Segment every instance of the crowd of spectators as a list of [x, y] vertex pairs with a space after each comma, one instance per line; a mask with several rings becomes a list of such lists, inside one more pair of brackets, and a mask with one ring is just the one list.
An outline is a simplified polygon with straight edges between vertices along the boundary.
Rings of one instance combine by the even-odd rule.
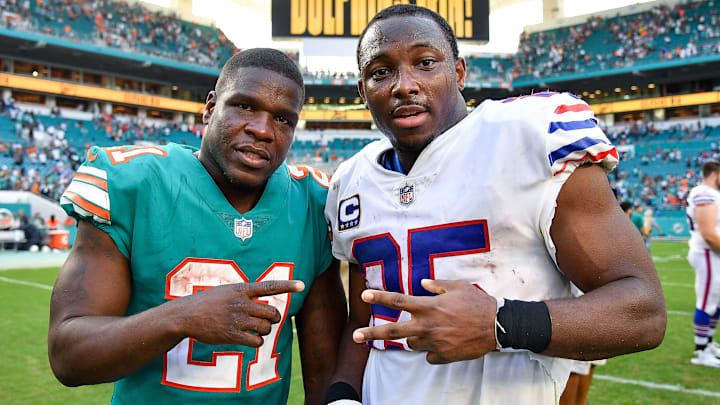
[[[90, 122], [75, 120], [59, 120], [53, 125], [46, 125], [31, 111], [26, 111], [17, 107], [11, 98], [0, 103], [0, 116], [10, 118], [11, 128], [0, 128], [0, 165], [0, 190], [21, 190], [28, 191], [57, 200], [69, 183], [77, 168], [82, 161], [88, 148], [93, 144], [105, 145], [112, 144], [134, 144], [140, 141], [147, 141], [157, 144], [164, 144], [168, 142], [172, 132], [190, 133], [194, 137], [199, 139], [202, 135], [202, 124], [175, 123], [166, 125], [150, 124], [138, 119], [120, 119], [110, 114], [99, 114]], [[75, 139], [69, 144], [67, 135], [70, 125], [76, 129], [72, 132], [80, 134], [80, 140]], [[89, 129], [96, 133], [104, 134], [101, 138], [90, 138]], [[3, 140], [3, 134], [13, 134], [12, 139]]]
[[642, 170], [634, 170], [632, 174], [622, 169], [611, 174], [611, 186], [615, 191], [618, 198], [625, 201], [633, 201], [635, 205], [641, 205], [658, 209], [673, 210], [685, 208], [687, 194], [691, 188], [699, 182], [696, 168], [690, 167], [685, 173], [676, 175], [652, 175], [642, 174]]
[[[160, 126], [146, 123], [141, 120], [123, 120], [108, 114], [97, 115], [93, 121], [74, 121], [71, 125], [67, 120], [57, 119], [55, 125], [46, 125], [32, 112], [15, 107], [11, 99], [1, 105], [0, 116], [10, 117], [11, 127], [0, 129], [0, 190], [25, 190], [57, 200], [69, 183], [90, 144], [132, 144], [142, 140], [160, 144], [167, 143], [175, 131], [191, 133], [193, 137], [201, 137], [202, 125], [174, 124]], [[612, 128], [606, 131], [610, 139], [617, 145], [641, 144], [653, 141], [658, 134], [676, 134], [676, 138], [637, 154], [621, 153], [621, 162], [635, 162], [610, 173], [611, 183], [619, 198], [649, 207], [665, 209], [682, 209], [687, 192], [698, 180], [698, 169], [709, 159], [720, 159], [720, 147], [714, 137], [710, 139], [710, 147], [697, 154], [684, 153], [673, 141], [704, 140], [712, 127], [706, 127], [701, 123], [690, 125], [677, 125], [660, 131], [653, 123], [638, 122], [621, 128]], [[314, 160], [329, 163], [338, 163], [354, 153], [353, 139], [344, 139], [347, 144], [331, 146], [327, 140], [316, 141], [313, 148], [292, 149], [288, 157], [300, 161]], [[669, 165], [684, 166], [684, 173], [655, 175], [645, 168]], [[104, 138], [91, 142], [83, 138], [89, 129], [103, 134]], [[81, 140], [68, 143], [68, 125], [76, 126], [75, 135], [79, 132]], [[14, 134], [13, 141], [3, 141], [4, 134]]]
[[[136, 53], [148, 54], [203, 66], [220, 67], [237, 49], [221, 30], [180, 20], [175, 14], [149, 10], [138, 2], [134, 4], [109, 0], [82, 0], [78, 1], [62, 0], [34, 0], [32, 5], [30, 0], [0, 0], [1, 24], [9, 28], [26, 31], [38, 31], [43, 33], [80, 41], [91, 41], [97, 44], [118, 48]], [[82, 32], [83, 25], [90, 27], [89, 32]]]
[[[317, 79], [340, 80], [355, 80], [359, 78], [357, 71], [345, 72], [333, 71], [329, 69], [322, 70], [318, 71], [312, 71], [308, 70], [306, 66], [301, 66], [302, 73], [304, 78], [309, 79]], [[297, 57], [293, 60], [297, 61]]]
[[[591, 17], [583, 24], [521, 35], [517, 52], [509, 56], [492, 58], [491, 63], [473, 66], [473, 55], [468, 56], [470, 80], [494, 80], [509, 81], [520, 78], [539, 78], [563, 74], [632, 66], [640, 62], [658, 61], [720, 53], [720, 14], [714, 0], [694, 0], [669, 6], [660, 5], [641, 13], [609, 18]], [[80, 41], [87, 41], [132, 52], [153, 55], [202, 66], [220, 67], [237, 49], [221, 30], [180, 20], [174, 13], [152, 11], [138, 3], [132, 4], [110, 0], [0, 0], [0, 26], [27, 31], [36, 31]], [[353, 80], [357, 78], [357, 72], [311, 71], [304, 70], [304, 77], [314, 79]], [[298, 61], [297, 52], [288, 52], [289, 56]], [[710, 11], [697, 13], [702, 7]]]
[[[640, 62], [649, 62], [691, 57], [720, 53], [720, 14], [715, 0], [703, 0], [678, 3], [671, 7], [660, 5], [647, 11], [626, 16], [609, 18], [590, 17], [584, 24], [532, 33], [522, 32], [517, 52], [511, 56], [494, 58], [490, 69], [492, 74], [510, 79], [547, 77], [562, 74], [609, 69], [635, 65]], [[696, 13], [701, 8], [708, 9], [709, 13]]]
[[700, 121], [695, 125], [678, 124], [663, 130], [657, 129], [652, 121], [647, 122], [639, 121], [635, 121], [631, 125], [606, 129], [606, 133], [609, 139], [616, 145], [634, 144], [640, 140], [644, 142], [650, 142], [655, 140], [662, 135], [664, 141], [678, 141], [701, 140], [706, 139], [713, 127], [709, 127]]
[[[610, 173], [611, 184], [619, 198], [625, 201], [631, 201], [636, 205], [671, 210], [685, 208], [687, 192], [700, 181], [700, 167], [709, 160], [720, 160], [720, 147], [717, 140], [711, 140], [708, 148], [694, 154], [686, 154], [673, 142], [655, 146], [637, 155], [621, 152], [620, 158], [621, 164], [620, 169]], [[651, 142], [655, 136], [662, 132], [678, 134], [677, 141], [707, 140], [708, 128], [702, 122], [692, 125], [676, 125], [661, 132], [650, 122], [646, 124], [637, 123], [627, 128], [607, 131], [609, 137], [616, 145], [631, 144], [639, 141]], [[683, 173], [648, 174], [646, 168], [652, 166], [666, 167], [671, 164], [684, 166]], [[639, 161], [639, 165], [631, 165], [632, 169], [628, 170], [623, 168], [622, 162]]]
[[4, 131], [0, 132], [0, 158], [5, 157], [4, 163], [0, 166], [0, 190], [27, 190], [56, 200], [68, 184], [81, 160], [80, 154], [76, 149], [69, 145], [65, 136], [67, 129], [67, 122], [61, 122], [57, 127], [53, 126], [45, 127], [32, 111], [27, 112], [22, 109], [15, 107], [13, 99], [2, 101], [2, 115], [9, 117], [12, 124], [12, 128], [3, 128], [8, 133], [14, 133], [13, 140], [3, 142], [2, 135]]

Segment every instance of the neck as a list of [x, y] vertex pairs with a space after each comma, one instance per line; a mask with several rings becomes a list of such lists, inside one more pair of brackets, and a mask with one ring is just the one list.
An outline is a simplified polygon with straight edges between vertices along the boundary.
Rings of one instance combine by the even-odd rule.
[[701, 184], [715, 189], [718, 190], [717, 182], [715, 178], [709, 177], [711, 178], [706, 178], [702, 180]]
[[454, 108], [453, 117], [450, 121], [449, 125], [444, 128], [437, 134], [431, 137], [421, 148], [405, 149], [400, 145], [393, 145], [399, 160], [405, 172], [408, 173], [411, 169], [419, 156], [426, 147], [435, 139], [445, 134], [448, 130], [456, 125], [468, 115], [462, 95], [458, 94], [459, 99], [458, 108]]
[[198, 153], [196, 155], [203, 166], [228, 201], [240, 214], [244, 214], [254, 208], [264, 191], [267, 181], [259, 186], [253, 186], [241, 185], [231, 182], [230, 180], [214, 162], [203, 159], [203, 155]]

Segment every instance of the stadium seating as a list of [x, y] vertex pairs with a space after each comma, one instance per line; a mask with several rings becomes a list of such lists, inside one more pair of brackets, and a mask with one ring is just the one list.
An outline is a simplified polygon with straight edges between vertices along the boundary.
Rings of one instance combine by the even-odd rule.
[[151, 11], [138, 3], [132, 4], [108, 0], [99, 0], [91, 3], [70, 2], [63, 0], [45, 0], [28, 2], [11, 1], [3, 4], [3, 12], [6, 17], [2, 22], [12, 29], [25, 29], [66, 39], [117, 48], [130, 52], [153, 55], [183, 62], [212, 67], [220, 67], [237, 50], [219, 29], [183, 21], [172, 14]]
[[609, 18], [593, 17], [581, 24], [522, 34], [517, 52], [507, 57], [467, 57], [470, 77], [479, 80], [499, 80], [508, 75], [512, 76], [514, 84], [568, 74], [597, 72], [626, 67], [658, 63], [679, 59], [687, 59], [720, 54], [720, 31], [719, 24], [720, 12], [714, 2], [700, 1], [691, 1], [670, 7], [659, 5], [646, 12]]
[[671, 7], [661, 5], [641, 13], [604, 19], [595, 17], [582, 24], [523, 35], [514, 62], [514, 76], [517, 81], [551, 77], [563, 74], [598, 71], [676, 59], [682, 59], [720, 53], [720, 31], [717, 27], [718, 9], [709, 1], [692, 1]]

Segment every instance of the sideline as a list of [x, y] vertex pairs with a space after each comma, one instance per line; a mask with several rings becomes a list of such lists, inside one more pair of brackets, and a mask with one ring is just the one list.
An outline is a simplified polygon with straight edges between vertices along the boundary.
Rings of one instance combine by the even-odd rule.
[[24, 251], [22, 252], [4, 252], [0, 253], [0, 271], [22, 269], [33, 269], [55, 267], [59, 267], [63, 265], [69, 254], [69, 250], [55, 252], [35, 252], [33, 253]]
[[0, 281], [3, 281], [8, 283], [15, 284], [30, 286], [43, 289], [50, 291], [52, 291], [53, 287], [48, 285], [31, 282], [9, 278], [4, 277], [0, 276]]
[[672, 286], [683, 287], [694, 288], [694, 284], [684, 283], [665, 282], [660, 281], [663, 286]]
[[[50, 291], [52, 291], [53, 287], [48, 285], [37, 283], [30, 282], [8, 278], [0, 276], [0, 280], [8, 283], [15, 284], [30, 286]], [[293, 333], [297, 335], [297, 329], [293, 326]]]
[[675, 254], [677, 255], [663, 256], [653, 256], [651, 257], [654, 263], [655, 262], [661, 262], [661, 263], [678, 260], [685, 259], [685, 257], [680, 255]]
[[689, 389], [679, 385], [661, 384], [645, 381], [627, 379], [610, 376], [608, 375], [594, 374], [593, 378], [620, 383], [640, 386], [652, 389], [656, 389], [672, 391], [699, 395], [711, 397], [716, 397], [720, 398], [720, 392], [710, 391], [695, 389]]

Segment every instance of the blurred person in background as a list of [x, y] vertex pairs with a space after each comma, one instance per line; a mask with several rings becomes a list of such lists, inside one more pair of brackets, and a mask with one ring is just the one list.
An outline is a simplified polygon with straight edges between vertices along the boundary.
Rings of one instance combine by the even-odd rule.
[[717, 273], [720, 268], [720, 218], [717, 213], [720, 203], [720, 162], [710, 161], [702, 165], [702, 179], [701, 184], [693, 188], [688, 195], [686, 212], [689, 223], [690, 234], [688, 260], [695, 272], [695, 284], [696, 302], [694, 318], [694, 338], [695, 348], [691, 363], [697, 365], [720, 368], [720, 346], [713, 339], [720, 314], [720, 278]]

